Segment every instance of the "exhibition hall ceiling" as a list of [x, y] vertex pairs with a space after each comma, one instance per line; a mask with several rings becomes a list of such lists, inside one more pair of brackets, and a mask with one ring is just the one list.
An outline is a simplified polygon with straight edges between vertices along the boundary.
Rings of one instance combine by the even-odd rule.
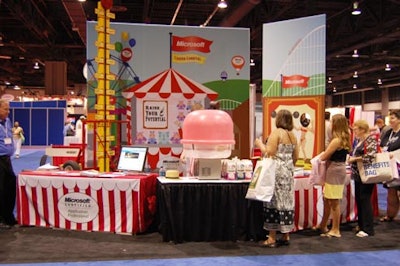
[[[370, 0], [358, 1], [361, 14], [357, 16], [351, 14], [354, 1], [346, 0], [305, 0], [301, 1], [289, 0], [226, 0], [229, 8], [217, 9], [218, 0], [114, 0], [112, 12], [116, 14], [115, 22], [198, 26], [206, 24], [207, 27], [242, 27], [250, 29], [251, 58], [255, 61], [255, 66], [251, 68], [251, 82], [261, 89], [262, 75], [262, 24], [322, 14], [327, 16], [326, 40], [327, 46], [326, 50], [327, 94], [332, 93], [333, 87], [340, 93], [369, 88], [398, 87], [400, 83], [400, 0]], [[68, 86], [85, 83], [82, 70], [86, 60], [86, 21], [96, 20], [95, 8], [98, 1], [90, 0], [83, 2], [76, 0], [0, 0], [0, 86], [4, 87], [8, 81], [10, 86], [17, 85], [28, 88], [44, 87], [46, 61], [66, 61]], [[390, 65], [391, 71], [385, 71], [386, 63]], [[359, 57], [352, 57], [355, 49]], [[36, 62], [40, 69], [33, 68]], [[383, 83], [379, 86], [378, 79]], [[357, 84], [357, 89], [352, 87]], [[358, 77], [352, 77], [356, 73]]]

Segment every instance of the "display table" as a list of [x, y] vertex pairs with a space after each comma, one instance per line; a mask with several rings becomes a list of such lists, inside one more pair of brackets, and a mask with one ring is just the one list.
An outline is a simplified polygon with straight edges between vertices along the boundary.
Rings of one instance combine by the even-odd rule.
[[76, 230], [109, 232], [133, 234], [146, 231], [155, 218], [156, 204], [156, 182], [157, 175], [153, 174], [145, 175], [122, 175], [115, 173], [111, 173], [102, 178], [81, 176], [81, 172], [41, 171], [29, 171], [18, 174], [18, 187], [17, 210], [18, 221], [21, 225], [30, 226], [41, 226]]
[[[162, 177], [158, 177], [158, 185], [157, 192], [160, 229], [164, 241], [172, 241], [176, 243], [191, 241], [258, 240], [266, 236], [262, 228], [263, 224], [262, 211], [262, 202], [245, 200], [249, 181], [207, 180], [187, 179], [169, 179]], [[323, 210], [323, 204], [322, 187], [318, 186], [314, 187], [310, 185], [307, 177], [298, 175], [295, 179], [295, 226], [294, 231], [306, 229], [316, 225], [321, 221]], [[343, 199], [341, 200], [342, 222], [356, 221], [357, 213], [354, 196], [354, 182], [347, 178]], [[378, 209], [377, 200], [375, 197], [374, 205], [375, 213]]]

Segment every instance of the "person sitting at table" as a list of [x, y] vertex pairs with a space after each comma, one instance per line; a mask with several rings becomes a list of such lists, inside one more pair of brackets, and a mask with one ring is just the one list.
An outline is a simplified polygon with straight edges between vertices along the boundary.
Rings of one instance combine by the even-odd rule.
[[[276, 172], [273, 196], [270, 202], [263, 202], [264, 229], [269, 231], [268, 239], [262, 242], [263, 247], [275, 248], [281, 245], [289, 245], [289, 233], [294, 229], [294, 210], [295, 206], [294, 193], [294, 164], [298, 158], [299, 150], [296, 137], [292, 131], [294, 127], [292, 115], [290, 111], [283, 109], [277, 113], [275, 121], [276, 129], [273, 129], [269, 137], [266, 146], [260, 139], [256, 139], [255, 144], [261, 151], [264, 156], [273, 158], [276, 162]], [[283, 235], [279, 241], [276, 238], [277, 231], [280, 231]]]
[[[336, 114], [332, 117], [331, 126], [331, 131], [332, 139], [324, 152], [320, 156], [320, 161], [326, 161], [326, 177], [325, 184], [323, 188], [323, 203], [324, 201], [323, 216], [321, 222], [317, 227], [322, 233], [321, 236], [326, 237], [341, 237], [340, 228], [340, 217], [341, 213], [340, 206], [340, 200], [342, 199], [346, 176], [346, 158], [351, 148], [350, 133], [347, 118], [341, 114]], [[328, 231], [328, 223], [329, 217], [332, 217], [332, 228]]]

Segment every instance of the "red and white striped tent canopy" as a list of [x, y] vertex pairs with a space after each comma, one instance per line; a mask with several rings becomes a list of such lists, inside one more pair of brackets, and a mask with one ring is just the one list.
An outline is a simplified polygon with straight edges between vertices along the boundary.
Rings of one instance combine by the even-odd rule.
[[138, 98], [144, 98], [147, 94], [152, 93], [157, 93], [160, 97], [165, 99], [170, 97], [171, 93], [178, 93], [183, 95], [186, 99], [190, 99], [199, 94], [206, 94], [210, 100], [216, 100], [218, 96], [216, 92], [211, 90], [205, 86], [187, 77], [182, 74], [171, 68], [170, 68], [149, 78], [146, 80], [139, 83], [128, 89], [123, 93], [125, 98], [129, 99], [133, 97], [134, 95]]

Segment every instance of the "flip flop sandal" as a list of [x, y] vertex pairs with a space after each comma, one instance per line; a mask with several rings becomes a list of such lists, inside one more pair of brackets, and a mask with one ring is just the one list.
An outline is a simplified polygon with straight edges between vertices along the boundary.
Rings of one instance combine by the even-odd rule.
[[330, 238], [335, 237], [335, 238], [339, 238], [341, 237], [340, 233], [339, 235], [331, 233], [332, 232], [328, 232], [326, 233], [320, 234], [321, 237], [326, 237]]
[[380, 220], [382, 222], [392, 222], [393, 220], [393, 218], [392, 217], [384, 216], [385, 217], [381, 217]]

